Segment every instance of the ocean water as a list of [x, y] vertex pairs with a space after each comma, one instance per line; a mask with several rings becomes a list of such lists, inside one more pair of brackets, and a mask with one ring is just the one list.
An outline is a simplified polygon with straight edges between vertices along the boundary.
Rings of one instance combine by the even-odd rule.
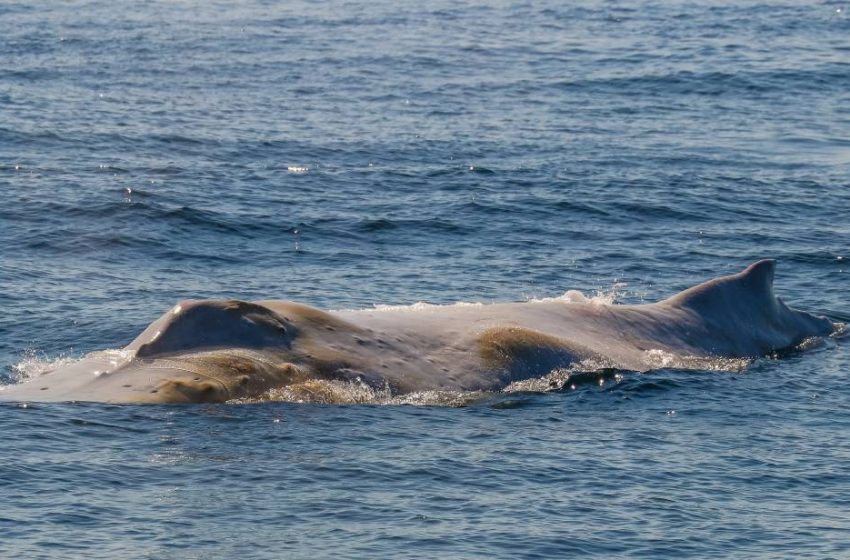
[[[121, 347], [180, 298], [291, 299], [330, 309], [430, 303], [520, 301], [579, 290], [629, 303], [655, 301], [708, 278], [738, 271], [759, 258], [779, 259], [775, 290], [788, 304], [848, 321], [850, 252], [850, 5], [846, 2], [275, 2], [19, 2], [0, 2], [0, 378], [7, 384], [92, 350]], [[7, 558], [850, 558], [850, 351], [845, 337], [835, 337], [805, 352], [763, 359], [736, 371], [660, 369], [646, 374], [623, 372], [572, 390], [479, 395], [453, 406], [270, 403], [247, 405], [151, 406], [0, 404], [0, 556]]]

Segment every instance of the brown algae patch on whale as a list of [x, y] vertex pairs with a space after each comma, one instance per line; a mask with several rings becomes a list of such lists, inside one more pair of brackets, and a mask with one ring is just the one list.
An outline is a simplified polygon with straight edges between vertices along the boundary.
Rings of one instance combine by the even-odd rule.
[[530, 371], [551, 370], [560, 367], [566, 367], [575, 362], [593, 355], [590, 351], [566, 340], [523, 327], [496, 327], [485, 330], [477, 338], [478, 351], [485, 367], [489, 369], [500, 369], [508, 371], [512, 376], [525, 374]]
[[167, 397], [174, 400], [169, 402], [221, 402], [251, 394], [256, 394], [275, 386], [302, 382], [309, 379], [309, 374], [298, 365], [285, 361], [274, 361], [258, 353], [244, 350], [233, 350], [225, 351], [217, 350], [182, 356], [177, 359], [160, 359], [152, 369], [172, 370], [184, 374], [174, 379], [164, 379], [151, 390], [151, 394], [156, 395], [156, 401]]
[[188, 380], [176, 379], [163, 380], [150, 393], [174, 403], [206, 403], [223, 402], [229, 397], [229, 391], [219, 383], [205, 379]]

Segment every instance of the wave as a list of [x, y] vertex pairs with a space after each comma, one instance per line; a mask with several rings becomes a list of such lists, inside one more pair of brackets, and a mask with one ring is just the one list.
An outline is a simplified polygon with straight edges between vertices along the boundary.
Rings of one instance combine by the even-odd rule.
[[410, 229], [429, 232], [450, 233], [462, 233], [468, 229], [461, 225], [451, 221], [436, 218], [418, 219], [398, 219], [380, 218], [361, 220], [357, 225], [357, 229], [363, 232], [369, 233], [401, 229], [406, 230]]
[[548, 86], [560, 89], [573, 90], [602, 91], [627, 95], [638, 93], [663, 96], [672, 95], [717, 96], [735, 95], [750, 96], [762, 96], [776, 92], [785, 95], [791, 90], [814, 90], [821, 94], [824, 90], [846, 91], [850, 86], [850, 74], [840, 65], [826, 64], [805, 69], [752, 71], [731, 73], [715, 71], [705, 72], [682, 71], [664, 74], [654, 74], [625, 77], [589, 79], [559, 82]]

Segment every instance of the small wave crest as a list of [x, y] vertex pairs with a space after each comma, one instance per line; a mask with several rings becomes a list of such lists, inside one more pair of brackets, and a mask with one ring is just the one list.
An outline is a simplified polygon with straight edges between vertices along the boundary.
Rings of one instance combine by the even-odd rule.
[[[597, 290], [593, 295], [589, 296], [578, 290], [572, 289], [558, 296], [537, 298], [528, 298], [527, 303], [547, 303], [551, 302], [578, 303], [601, 305], [615, 305], [625, 294], [625, 283], [615, 282], [609, 290]], [[423, 312], [438, 310], [447, 308], [480, 307], [486, 305], [481, 302], [470, 302], [462, 301], [444, 304], [436, 304], [420, 301], [412, 304], [375, 304], [372, 308], [360, 309], [339, 309], [333, 311], [400, 311]]]
[[434, 304], [420, 301], [413, 304], [405, 305], [393, 305], [375, 304], [372, 310], [377, 311], [426, 311], [454, 307], [480, 307], [485, 304], [478, 302], [457, 302], [449, 304]]
[[374, 304], [372, 308], [339, 309], [331, 310], [331, 312], [387, 312], [396, 311], [425, 312], [448, 308], [469, 307], [480, 307], [486, 304], [479, 302], [458, 302], [446, 304], [435, 304], [421, 301], [411, 304]]

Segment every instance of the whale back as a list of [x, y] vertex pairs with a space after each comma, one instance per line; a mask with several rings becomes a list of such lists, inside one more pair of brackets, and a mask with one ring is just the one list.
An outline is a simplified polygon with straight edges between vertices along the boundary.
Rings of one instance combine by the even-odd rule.
[[400, 393], [434, 390], [497, 390], [509, 384], [589, 362], [594, 367], [613, 367], [643, 371], [657, 367], [656, 352], [686, 359], [722, 357], [755, 357], [794, 347], [807, 338], [832, 334], [834, 325], [827, 319], [789, 308], [773, 294], [774, 260], [759, 261], [741, 272], [705, 282], [657, 303], [641, 305], [600, 305], [587, 301], [566, 303], [561, 301], [437, 307], [425, 313], [411, 310], [329, 312], [287, 301], [198, 300], [181, 302], [155, 321], [124, 349], [94, 353], [27, 383], [1, 390], [0, 400], [82, 400], [120, 402], [217, 402], [235, 398], [255, 398], [271, 390], [317, 381], [363, 383]]

